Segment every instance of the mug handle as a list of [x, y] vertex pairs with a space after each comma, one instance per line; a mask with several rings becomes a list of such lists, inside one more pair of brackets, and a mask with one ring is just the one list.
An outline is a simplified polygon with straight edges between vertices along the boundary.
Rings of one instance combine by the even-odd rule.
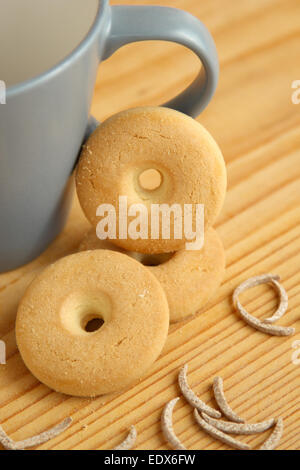
[[195, 117], [203, 111], [210, 101], [216, 89], [219, 73], [219, 63], [216, 48], [211, 35], [202, 22], [187, 12], [174, 8], [154, 6], [118, 6], [111, 6], [110, 26], [104, 49], [104, 60], [111, 56], [117, 49], [129, 43], [147, 40], [162, 40], [178, 43], [189, 48], [198, 56], [202, 63], [202, 67], [198, 76], [190, 86], [183, 92], [163, 106], [172, 108]]

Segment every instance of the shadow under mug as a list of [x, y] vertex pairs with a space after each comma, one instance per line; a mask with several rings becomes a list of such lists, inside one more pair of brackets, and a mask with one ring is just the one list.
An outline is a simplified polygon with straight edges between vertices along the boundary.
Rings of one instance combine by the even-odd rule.
[[60, 232], [66, 219], [72, 197], [72, 190], [67, 183], [74, 167], [83, 141], [95, 128], [98, 122], [88, 117], [99, 63], [109, 57], [120, 47], [131, 42], [147, 40], [162, 40], [176, 42], [189, 48], [200, 58], [202, 65], [200, 73], [188, 89], [165, 105], [195, 117], [207, 106], [215, 91], [218, 79], [219, 67], [216, 49], [212, 38], [204, 25], [195, 17], [184, 11], [173, 8], [153, 6], [110, 6], [108, 0], [100, 0], [96, 17], [90, 30], [76, 49], [57, 65], [46, 72], [22, 83], [8, 87], [6, 91], [6, 104], [0, 104], [0, 272], [11, 270], [27, 263], [40, 254]]

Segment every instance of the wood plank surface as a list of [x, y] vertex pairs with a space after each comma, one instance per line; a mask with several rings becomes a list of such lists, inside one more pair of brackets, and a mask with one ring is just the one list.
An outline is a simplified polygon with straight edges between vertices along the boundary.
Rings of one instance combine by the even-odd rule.
[[[284, 420], [285, 430], [279, 449], [300, 449], [300, 366], [292, 361], [293, 343], [299, 339], [300, 283], [300, 106], [292, 103], [292, 81], [300, 78], [299, 60], [300, 42], [300, 0], [184, 0], [164, 1], [146, 0], [111, 3], [154, 4], [173, 6], [185, 9], [198, 17], [208, 26], [216, 41], [221, 65], [220, 83], [215, 98], [198, 119], [215, 137], [223, 151], [228, 171], [229, 187], [225, 206], [216, 226], [226, 248], [227, 268], [224, 282], [207, 309], [188, 321], [171, 326], [163, 354], [140, 383], [125, 392], [91, 400], [68, 397], [54, 392], [37, 381], [26, 369], [16, 348], [14, 324], [18, 303], [29, 283], [42, 268], [62, 256], [74, 251], [89, 226], [75, 198], [70, 217], [64, 231], [42, 256], [25, 267], [0, 275], [0, 333], [7, 346], [7, 364], [0, 366], [0, 423], [13, 439], [23, 439], [48, 428], [69, 415], [73, 416], [74, 424], [63, 434], [38, 449], [110, 449], [123, 440], [130, 425], [135, 424], [138, 431], [137, 449], [169, 449], [160, 431], [160, 416], [162, 408], [167, 401], [179, 395], [176, 379], [180, 365], [189, 363], [189, 383], [202, 399], [213, 405], [211, 386], [214, 375], [222, 375], [228, 400], [237, 413], [253, 422], [281, 416]], [[139, 105], [157, 105], [166, 101], [186, 86], [197, 73], [199, 65], [194, 55], [180, 46], [162, 42], [148, 42], [125, 46], [100, 67], [91, 111], [100, 121], [120, 110]], [[279, 273], [289, 296], [289, 309], [279, 324], [297, 327], [295, 336], [286, 338], [270, 337], [252, 329], [237, 316], [231, 304], [232, 291], [242, 281], [251, 276], [266, 272]], [[200, 431], [194, 421], [190, 407], [181, 398], [174, 411], [174, 429], [188, 449], [227, 449], [223, 445]], [[242, 300], [249, 311], [261, 319], [276, 309], [277, 299], [272, 288], [261, 286], [243, 294]], [[258, 447], [271, 432], [241, 439], [254, 447]]]

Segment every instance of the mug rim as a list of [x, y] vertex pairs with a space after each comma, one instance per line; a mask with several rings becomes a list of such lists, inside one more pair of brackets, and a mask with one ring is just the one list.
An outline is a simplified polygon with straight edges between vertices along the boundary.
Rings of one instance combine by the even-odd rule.
[[44, 72], [24, 81], [18, 83], [14, 85], [8, 86], [6, 90], [6, 97], [9, 98], [26, 91], [42, 83], [55, 76], [67, 68], [75, 56], [79, 56], [84, 53], [89, 46], [97, 32], [100, 25], [100, 21], [108, 0], [98, 0], [98, 7], [96, 15], [94, 20], [90, 28], [82, 40], [67, 56], [52, 67]]

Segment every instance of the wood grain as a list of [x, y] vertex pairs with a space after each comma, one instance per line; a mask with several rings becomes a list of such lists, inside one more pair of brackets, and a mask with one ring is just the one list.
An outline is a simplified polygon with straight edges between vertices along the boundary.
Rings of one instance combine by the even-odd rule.
[[[160, 430], [160, 414], [165, 403], [179, 394], [175, 379], [181, 365], [189, 363], [189, 383], [202, 399], [213, 406], [211, 387], [213, 376], [223, 376], [226, 395], [231, 405], [238, 414], [253, 422], [280, 416], [284, 418], [285, 430], [279, 449], [300, 449], [300, 367], [292, 363], [292, 343], [299, 338], [300, 284], [300, 107], [291, 102], [291, 82], [299, 78], [300, 16], [300, 0], [212, 0], [208, 2], [196, 0], [155, 1], [141, 0], [113, 3], [152, 4], [174, 6], [188, 10], [207, 24], [216, 41], [221, 63], [221, 79], [215, 98], [198, 120], [215, 136], [223, 151], [228, 167], [229, 187], [225, 206], [217, 225], [227, 251], [227, 271], [223, 284], [207, 309], [188, 321], [172, 326], [162, 355], [142, 381], [126, 392], [93, 400], [72, 398], [57, 394], [38, 382], [26, 369], [16, 349], [14, 323], [18, 303], [29, 283], [42, 268], [60, 257], [74, 251], [89, 225], [82, 214], [76, 198], [65, 230], [43, 255], [28, 265], [15, 271], [0, 275], [0, 333], [7, 346], [7, 365], [0, 365], [0, 422], [13, 439], [19, 440], [44, 430], [71, 414], [74, 423], [64, 434], [43, 445], [39, 449], [110, 449], [123, 440], [130, 425], [135, 424], [138, 431], [137, 449], [168, 449]], [[157, 42], [147, 42], [124, 47], [100, 67], [92, 108], [93, 114], [100, 120], [122, 109], [137, 105], [161, 104], [185, 87], [197, 73], [199, 64], [193, 54], [180, 46]], [[265, 272], [280, 273], [290, 299], [288, 312], [279, 323], [296, 326], [296, 335], [291, 338], [269, 337], [250, 328], [234, 312], [231, 302], [232, 291], [242, 281], [251, 276]], [[182, 398], [174, 410], [174, 425], [177, 435], [189, 449], [223, 449], [227, 447], [207, 436], [195, 424], [190, 408]], [[270, 315], [277, 306], [277, 298], [268, 286], [260, 286], [244, 294], [241, 299], [249, 311], [261, 318]], [[262, 435], [241, 438], [254, 447], [259, 446], [267, 436], [267, 432]]]

